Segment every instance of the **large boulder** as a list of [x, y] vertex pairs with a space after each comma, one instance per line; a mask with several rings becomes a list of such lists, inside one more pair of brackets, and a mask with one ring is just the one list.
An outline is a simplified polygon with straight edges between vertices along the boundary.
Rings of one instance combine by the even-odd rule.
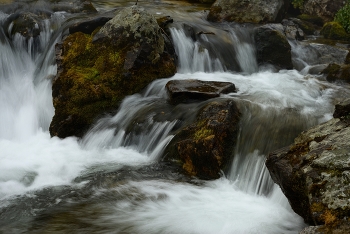
[[333, 20], [335, 15], [338, 11], [340, 8], [344, 6], [346, 1], [342, 0], [305, 0], [303, 5], [301, 11], [305, 14], [321, 17], [324, 21], [328, 22]]
[[98, 30], [98, 27], [91, 35], [78, 32], [71, 34], [61, 43], [56, 46], [58, 70], [57, 76], [53, 81], [53, 102], [55, 109], [55, 114], [50, 126], [51, 135], [63, 138], [72, 135], [81, 137], [98, 116], [117, 109], [121, 100], [126, 96], [139, 92], [152, 81], [158, 78], [170, 77], [175, 74], [176, 70], [174, 59], [166, 50], [163, 35], [154, 17], [141, 8], [134, 6], [122, 10], [111, 20]]
[[291, 69], [293, 68], [291, 51], [291, 47], [283, 31], [284, 29], [282, 25], [278, 24], [274, 25], [267, 25], [261, 26], [255, 29], [254, 34], [254, 38], [256, 46], [257, 60], [259, 65], [266, 64], [271, 64], [275, 66], [280, 69]]
[[220, 94], [225, 94], [233, 92], [237, 92], [234, 84], [229, 82], [204, 81], [189, 79], [190, 80], [173, 80], [169, 81], [166, 85], [166, 89], [169, 95], [171, 104], [174, 104], [190, 102], [201, 101], [206, 100], [220, 96]]
[[289, 0], [244, 0], [246, 1], [238, 0], [217, 0], [212, 6], [208, 15], [208, 20], [216, 22], [227, 21], [231, 22], [232, 21], [242, 23], [247, 23], [245, 22], [255, 23], [280, 22], [284, 17], [287, 11], [289, 4]]
[[232, 156], [234, 146], [238, 129], [238, 125], [240, 117], [240, 113], [235, 102], [232, 100], [222, 99], [217, 101], [213, 101], [204, 106], [198, 113], [196, 121], [178, 132], [171, 141], [165, 151], [165, 160], [178, 162], [181, 167], [191, 176], [195, 176], [201, 179], [216, 179], [220, 177], [220, 173], [226, 167]]
[[295, 212], [303, 217], [306, 222], [312, 225], [324, 225], [328, 228], [335, 228], [339, 225], [344, 225], [343, 220], [349, 225], [350, 209], [350, 151], [349, 142], [350, 138], [349, 105], [348, 101], [343, 105], [339, 105], [335, 113], [336, 118], [332, 119], [325, 123], [314, 127], [299, 135], [291, 146], [273, 152], [267, 157], [266, 165], [273, 179], [281, 188]]

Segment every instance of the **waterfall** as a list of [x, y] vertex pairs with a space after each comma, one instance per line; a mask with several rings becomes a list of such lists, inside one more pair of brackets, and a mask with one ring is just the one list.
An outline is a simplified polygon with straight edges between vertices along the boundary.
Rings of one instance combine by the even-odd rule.
[[[75, 18], [64, 12], [56, 12], [40, 23], [41, 33], [37, 38], [26, 38], [19, 34], [9, 34], [13, 25], [3, 23], [10, 16], [0, 11], [0, 230], [5, 233], [69, 232], [106, 233], [224, 233], [298, 233], [305, 225], [302, 219], [293, 212], [281, 191], [273, 182], [264, 164], [267, 154], [276, 149], [289, 145], [298, 134], [309, 127], [330, 119], [336, 97], [350, 92], [347, 88], [325, 82], [314, 76], [293, 70], [273, 72], [260, 69], [257, 63], [251, 29], [240, 25], [212, 24], [195, 15], [196, 21], [174, 23], [170, 29], [171, 35], [178, 58], [178, 71], [173, 77], [154, 81], [140, 93], [126, 97], [114, 114], [105, 115], [95, 122], [82, 139], [50, 137], [48, 130], [54, 111], [51, 94], [51, 80], [56, 74], [54, 47]], [[195, 120], [198, 111], [205, 103], [185, 103], [174, 106], [169, 103], [165, 85], [172, 79], [181, 80], [192, 79], [233, 82], [238, 92], [219, 96], [236, 101], [242, 115], [231, 163], [220, 179], [212, 181], [204, 181], [186, 176], [170, 163], [161, 161], [164, 149], [178, 130]]]

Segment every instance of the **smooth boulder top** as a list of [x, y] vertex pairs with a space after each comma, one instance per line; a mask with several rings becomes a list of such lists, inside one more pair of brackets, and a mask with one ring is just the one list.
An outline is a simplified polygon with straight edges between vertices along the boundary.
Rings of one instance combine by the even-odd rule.
[[233, 92], [236, 92], [236, 88], [234, 84], [229, 82], [205, 81], [190, 79], [188, 80], [171, 80], [166, 84], [166, 88], [170, 98], [170, 102], [174, 104], [191, 102], [207, 100], [211, 98], [219, 97], [221, 94], [225, 94]]

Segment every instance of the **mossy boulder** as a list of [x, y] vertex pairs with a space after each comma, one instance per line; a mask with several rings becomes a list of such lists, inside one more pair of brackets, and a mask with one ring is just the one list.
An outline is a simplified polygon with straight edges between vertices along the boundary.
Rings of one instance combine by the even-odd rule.
[[323, 225], [330, 228], [335, 227], [344, 220], [348, 222], [350, 215], [350, 148], [348, 143], [350, 139], [350, 123], [346, 116], [339, 118], [335, 118], [323, 124], [314, 127], [304, 132], [297, 137], [291, 146], [273, 152], [267, 157], [266, 165], [273, 179], [281, 188], [295, 212], [304, 218], [306, 222], [312, 225]]
[[265, 25], [259, 27], [255, 29], [254, 34], [254, 38], [256, 47], [257, 55], [257, 60], [259, 65], [266, 64], [271, 64], [275, 66], [280, 69], [291, 69], [293, 68], [291, 51], [291, 47], [284, 33], [283, 34], [283, 29], [282, 25]]
[[244, 23], [257, 23], [278, 22], [283, 19], [287, 11], [289, 4], [289, 0], [272, 0], [268, 1], [260, 0], [249, 0], [245, 1], [237, 0], [217, 0], [211, 7], [208, 16], [208, 20], [216, 22], [220, 22], [224, 21]]
[[220, 177], [220, 172], [225, 169], [232, 156], [238, 130], [239, 119], [241, 114], [236, 104], [233, 100], [222, 99], [210, 102], [201, 109], [198, 114], [195, 122], [184, 128], [176, 134], [169, 144], [165, 151], [165, 159], [163, 160], [174, 162], [183, 168], [187, 174], [203, 179], [216, 179]]
[[327, 80], [331, 82], [333, 82], [337, 80], [344, 81], [348, 83], [350, 83], [350, 65], [348, 64], [341, 65], [334, 63], [332, 63], [328, 65], [322, 72], [326, 77]]
[[326, 38], [328, 39], [337, 40], [342, 40], [346, 41], [350, 40], [350, 34], [348, 34], [342, 26], [337, 22], [336, 22], [332, 21], [334, 22], [329, 22], [324, 25], [320, 33], [322, 35]]
[[58, 66], [58, 72], [56, 77], [53, 81], [53, 102], [55, 109], [55, 114], [50, 126], [51, 136], [57, 136], [63, 138], [69, 136], [76, 136], [81, 137], [96, 119], [103, 114], [116, 111], [122, 99], [126, 96], [139, 92], [155, 79], [169, 77], [175, 74], [176, 70], [174, 59], [165, 49], [163, 35], [154, 17], [141, 8], [134, 6], [122, 10], [111, 20], [106, 23], [101, 29], [97, 28], [91, 35], [78, 32], [71, 34], [61, 43], [56, 46], [56, 58]]

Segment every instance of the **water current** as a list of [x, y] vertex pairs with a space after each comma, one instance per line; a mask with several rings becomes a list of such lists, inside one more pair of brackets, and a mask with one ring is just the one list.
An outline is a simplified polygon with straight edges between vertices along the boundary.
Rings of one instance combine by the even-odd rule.
[[[350, 92], [344, 85], [327, 83], [322, 77], [295, 70], [276, 71], [273, 67], [257, 66], [251, 26], [232, 24], [213, 24], [206, 21], [202, 11], [180, 11], [177, 5], [166, 0], [160, 8], [161, 1], [153, 1], [147, 7], [158, 15], [171, 14], [175, 20], [170, 30], [175, 49], [178, 56], [178, 71], [174, 77], [154, 81], [141, 93], [125, 97], [116, 115], [101, 117], [82, 139], [72, 137], [61, 139], [49, 135], [48, 128], [54, 112], [51, 93], [51, 81], [57, 71], [54, 55], [54, 46], [61, 38], [72, 15], [65, 12], [57, 12], [41, 22], [41, 35], [35, 39], [27, 39], [19, 34], [9, 35], [11, 25], [5, 23], [12, 13], [0, 13], [0, 233], [180, 233], [184, 234], [241, 233], [298, 233], [305, 225], [301, 217], [293, 212], [279, 187], [274, 184], [264, 164], [267, 153], [290, 144], [301, 131], [331, 118], [335, 103]], [[238, 92], [225, 95], [219, 98], [231, 98], [236, 101], [242, 113], [238, 138], [231, 167], [217, 181], [203, 181], [182, 175], [161, 160], [163, 150], [173, 136], [174, 126], [180, 124], [178, 119], [191, 119], [202, 104], [183, 104], [175, 107], [168, 104], [164, 86], [170, 79], [197, 79], [207, 81], [227, 81], [236, 84]], [[126, 4], [112, 1], [95, 2], [99, 12]], [[293, 48], [293, 60], [303, 59], [295, 52], [299, 47], [296, 43]], [[212, 33], [192, 36], [189, 28], [195, 32], [203, 31]], [[159, 119], [159, 112], [164, 113], [163, 117]]]

